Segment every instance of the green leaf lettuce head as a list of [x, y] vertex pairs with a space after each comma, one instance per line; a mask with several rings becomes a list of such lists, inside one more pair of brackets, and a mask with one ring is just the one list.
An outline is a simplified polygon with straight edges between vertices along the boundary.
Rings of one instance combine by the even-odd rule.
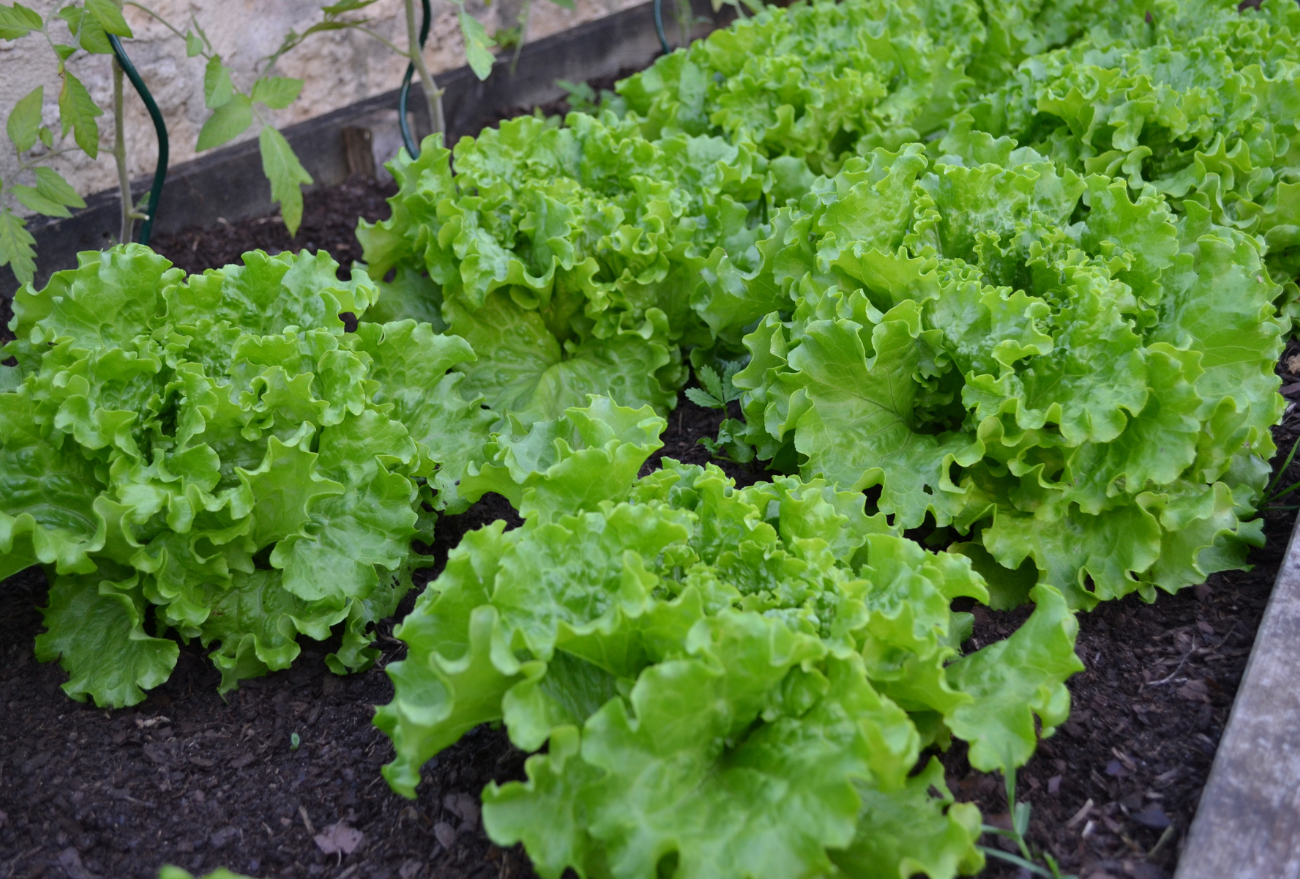
[[1091, 0], [1016, 0], [1012, 2], [853, 0], [764, 9], [757, 15], [663, 57], [651, 67], [615, 84], [627, 116], [651, 139], [679, 134], [724, 136], [733, 143], [752, 143], [767, 158], [798, 157], [816, 172], [833, 173], [847, 157], [923, 138], [945, 126], [969, 95], [1001, 83], [1024, 58], [1075, 38], [1101, 5]]
[[[1185, 214], [1194, 203], [1217, 223], [1260, 237], [1267, 247], [1267, 262], [1274, 278], [1287, 283], [1300, 272], [1300, 7], [1288, 2], [1267, 2], [1254, 9], [1223, 0], [1180, 0], [1162, 3], [1149, 24], [1143, 23], [1144, 7], [1119, 4], [1078, 41], [1021, 65], [1005, 83], [975, 98], [953, 122], [938, 150], [971, 158], [1000, 140], [1027, 147], [1080, 174], [1099, 173], [1125, 180], [1136, 196], [1149, 186], [1162, 194], [1176, 215]], [[1288, 283], [1285, 295], [1293, 312], [1297, 290]]]
[[343, 645], [326, 660], [337, 673], [369, 664], [371, 624], [392, 612], [410, 582], [412, 537], [429, 538], [434, 509], [464, 508], [455, 483], [486, 440], [491, 414], [459, 394], [460, 375], [446, 375], [449, 366], [474, 356], [466, 342], [412, 322], [367, 325], [346, 334], [340, 313], [363, 314], [378, 292], [363, 272], [341, 282], [328, 255], [248, 253], [241, 264], [188, 277], [145, 247], [129, 245], [81, 255], [79, 269], [55, 273], [45, 290], [20, 289], [14, 303], [14, 367], [1, 367], [0, 426], [0, 578], [39, 563], [51, 574], [51, 593], [36, 651], [42, 660], [59, 659], [70, 677], [64, 691], [106, 705], [132, 705], [168, 676], [178, 653], [165, 631], [209, 645], [225, 691], [244, 678], [287, 667], [298, 654], [297, 634], [322, 639], [343, 623]]
[[400, 185], [390, 219], [357, 229], [370, 273], [391, 279], [403, 311], [381, 311], [386, 317], [409, 316], [444, 324], [471, 343], [479, 360], [460, 366], [470, 392], [481, 393], [496, 412], [515, 414], [525, 423], [556, 418], [594, 393], [633, 407], [649, 404], [662, 414], [672, 408], [687, 375], [680, 348], [712, 343], [713, 333], [692, 306], [706, 276], [722, 275], [735, 285], [761, 260], [754, 243], [765, 236], [767, 206], [812, 177], [793, 160], [775, 168], [746, 145], [732, 145], [717, 137], [679, 136], [648, 142], [635, 126], [607, 113], [600, 118], [571, 113], [562, 128], [553, 121], [524, 116], [457, 142], [453, 155], [437, 138], [427, 141], [418, 160], [402, 155], [389, 166]]
[[1124, 180], [1064, 171], [1032, 150], [999, 141], [974, 159], [951, 156], [933, 162], [918, 143], [848, 161], [838, 176], [820, 179], [799, 206], [806, 235], [782, 243], [773, 260], [783, 260], [791, 311], [767, 314], [745, 339], [752, 360], [734, 379], [757, 457], [785, 462], [846, 489], [880, 488], [877, 507], [901, 527], [948, 526], [977, 544], [981, 570], [1007, 592], [1028, 562], [1077, 608], [1136, 591], [1148, 600], [1244, 562], [1246, 549], [1261, 540], [1260, 522], [1251, 520], [1274, 450], [1269, 430], [1282, 414], [1273, 367], [1281, 353], [1283, 324], [1274, 308], [1279, 289], [1264, 266], [1259, 239], [1215, 222], [1197, 202], [1187, 201], [1180, 217], [1149, 187], [1134, 195]]
[[[979, 870], [979, 815], [973, 806], [953, 803], [937, 763], [920, 764], [921, 748], [965, 736], [984, 768], [1008, 769], [1026, 761], [1036, 742], [1035, 715], [1045, 736], [1066, 717], [1070, 700], [1063, 682], [1082, 666], [1072, 652], [1077, 625], [1062, 596], [1050, 586], [1036, 586], [1037, 609], [1012, 639], [960, 657], [971, 619], [950, 609], [955, 597], [988, 598], [983, 582], [964, 556], [932, 553], [895, 534], [882, 514], [867, 515], [862, 495], [791, 477], [739, 489], [718, 470], [664, 460], [664, 468], [639, 479], [607, 461], [644, 455], [640, 426], [656, 421], [648, 407], [635, 413], [597, 400], [536, 431], [539, 438], [583, 436], [597, 417], [614, 421], [582, 459], [562, 440], [532, 446], [560, 459], [541, 472], [550, 495], [594, 498], [572, 512], [524, 503], [525, 525], [507, 532], [500, 521], [468, 534], [397, 631], [410, 648], [406, 659], [388, 666], [395, 698], [377, 711], [376, 722], [392, 739], [398, 756], [383, 771], [395, 790], [413, 797], [423, 763], [479, 723], [503, 720], [515, 745], [530, 752], [527, 781], [489, 786], [484, 794], [484, 827], [500, 845], [522, 841], [540, 875], [645, 876], [670, 863], [679, 877], [804, 876], [894, 876], [918, 870], [935, 879]], [[531, 434], [501, 447], [500, 480], [527, 455]]]

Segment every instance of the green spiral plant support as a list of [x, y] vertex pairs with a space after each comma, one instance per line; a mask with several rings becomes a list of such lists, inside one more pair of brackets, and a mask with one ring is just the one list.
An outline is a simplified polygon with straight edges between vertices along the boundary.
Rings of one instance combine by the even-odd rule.
[[[141, 226], [138, 240], [140, 244], [148, 245], [166, 177], [169, 157], [169, 141], [163, 117], [152, 95], [126, 54], [117, 36], [109, 34], [108, 38], [117, 61], [146, 106], [154, 126], [158, 142], [158, 157], [146, 211], [146, 217]], [[131, 198], [128, 192], [123, 194], [123, 198]]]
[[[399, 126], [404, 145], [409, 155], [413, 158], [418, 158], [420, 151], [410, 130], [407, 115], [407, 107], [410, 88], [415, 69], [414, 62], [409, 62], [399, 92]], [[419, 38], [420, 47], [423, 48], [427, 39], [431, 22], [431, 9], [430, 0], [422, 0], [422, 21]]]
[[667, 40], [663, 24], [662, 7], [662, 0], [654, 0], [653, 5], [653, 15], [656, 32], [662, 51], [665, 55], [670, 54], [672, 50]]

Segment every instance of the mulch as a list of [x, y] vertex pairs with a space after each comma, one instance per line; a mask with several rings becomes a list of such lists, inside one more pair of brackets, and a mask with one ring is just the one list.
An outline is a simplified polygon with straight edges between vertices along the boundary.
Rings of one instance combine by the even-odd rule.
[[[321, 661], [332, 645], [307, 641], [295, 668], [246, 683], [223, 699], [215, 693], [219, 677], [196, 644], [183, 646], [173, 677], [134, 709], [106, 710], [70, 701], [60, 690], [64, 672], [31, 658], [47, 588], [44, 574], [34, 568], [0, 584], [0, 877], [155, 878], [162, 863], [176, 863], [195, 873], [225, 866], [257, 876], [393, 879], [535, 876], [523, 851], [491, 844], [481, 826], [477, 798], [486, 782], [521, 778], [524, 755], [511, 746], [501, 728], [480, 727], [426, 765], [418, 798], [410, 802], [389, 791], [378, 770], [393, 754], [388, 740], [371, 724], [372, 706], [390, 701], [393, 689], [382, 668], [404, 654], [387, 621], [379, 626], [380, 661], [366, 673], [336, 678]], [[1132, 596], [1081, 616], [1078, 649], [1088, 668], [1069, 682], [1075, 705], [1070, 719], [1019, 774], [1019, 796], [1033, 804], [1029, 839], [1083, 879], [1159, 879], [1171, 875], [1214, 755], [1294, 520], [1294, 510], [1265, 514], [1268, 544], [1251, 555], [1252, 570], [1216, 575], [1206, 584], [1146, 605]], [[245, 249], [326, 248], [344, 263], [361, 255], [353, 231], [357, 216], [379, 219], [391, 189], [358, 177], [338, 187], [307, 194], [303, 226], [294, 240], [272, 215], [155, 239], [156, 249], [191, 272], [230, 261]], [[697, 464], [709, 459], [698, 438], [714, 434], [722, 413], [697, 407], [683, 396], [669, 420], [662, 453]], [[959, 746], [942, 756], [957, 797], [978, 803], [992, 824], [1007, 822], [1001, 779], [971, 770]], [[502, 498], [490, 494], [464, 515], [439, 520], [433, 575], [466, 531], [499, 518], [520, 521]], [[1010, 634], [1026, 614], [978, 609], [974, 640], [981, 645]], [[1292, 343], [1278, 368], [1288, 391], [1300, 399], [1300, 346]], [[1300, 436], [1300, 415], [1294, 403], [1274, 435], [1284, 451]], [[757, 469], [725, 465], [742, 484], [764, 477]], [[1020, 877], [1017, 868], [991, 862], [987, 877]]]
[[358, 218], [373, 222], [390, 216], [386, 199], [397, 192], [395, 183], [380, 184], [373, 178], [354, 176], [334, 187], [309, 190], [304, 195], [304, 210], [301, 224], [295, 236], [290, 236], [278, 212], [231, 223], [221, 218], [214, 227], [190, 227], [179, 232], [155, 235], [149, 246], [189, 273], [199, 273], [206, 269], [239, 262], [240, 255], [256, 248], [273, 255], [286, 250], [315, 252], [324, 248], [343, 268], [362, 258], [362, 249], [355, 235]]

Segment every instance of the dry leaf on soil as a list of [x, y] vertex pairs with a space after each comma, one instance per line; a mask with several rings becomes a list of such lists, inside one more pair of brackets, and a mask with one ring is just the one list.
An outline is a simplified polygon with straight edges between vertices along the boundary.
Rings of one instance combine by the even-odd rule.
[[320, 834], [315, 835], [314, 840], [323, 853], [348, 855], [352, 853], [360, 846], [364, 839], [364, 834], [341, 821], [324, 828]]

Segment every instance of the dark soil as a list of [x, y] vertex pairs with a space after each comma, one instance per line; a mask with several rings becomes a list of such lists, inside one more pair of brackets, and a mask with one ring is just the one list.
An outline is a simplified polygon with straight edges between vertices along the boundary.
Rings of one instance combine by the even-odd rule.
[[[393, 691], [382, 667], [404, 655], [387, 622], [380, 627], [378, 667], [352, 677], [334, 677], [320, 660], [330, 645], [308, 642], [296, 667], [244, 685], [224, 700], [215, 693], [219, 677], [196, 645], [184, 646], [174, 674], [138, 707], [111, 711], [73, 702], [60, 692], [62, 670], [31, 659], [47, 585], [36, 569], [0, 583], [0, 877], [154, 877], [165, 862], [198, 872], [223, 865], [258, 876], [388, 879], [534, 876], [522, 850], [498, 848], [486, 838], [478, 818], [478, 794], [488, 781], [521, 778], [523, 757], [500, 731], [481, 727], [427, 765], [417, 801], [407, 801], [389, 791], [378, 770], [391, 756], [390, 742], [371, 724], [372, 706], [388, 702]], [[1034, 804], [1029, 839], [1083, 879], [1169, 877], [1207, 775], [1294, 520], [1293, 511], [1266, 514], [1268, 545], [1252, 554], [1253, 571], [1215, 575], [1207, 584], [1146, 605], [1132, 596], [1081, 616], [1078, 649], [1089, 669], [1070, 681], [1075, 703], [1071, 718], [1020, 774], [1019, 797]], [[233, 261], [244, 249], [326, 248], [344, 264], [360, 254], [352, 231], [356, 216], [382, 217], [384, 189], [369, 180], [309, 194], [302, 229], [292, 242], [273, 217], [249, 219], [207, 232], [161, 237], [155, 242], [166, 256], [192, 271]], [[697, 407], [682, 395], [664, 436], [664, 454], [697, 464], [709, 459], [698, 438], [715, 432], [723, 413]], [[959, 747], [944, 757], [956, 795], [979, 804], [992, 824], [1006, 821], [1001, 779], [970, 770]], [[504, 500], [491, 494], [468, 512], [439, 521], [433, 575], [466, 531], [497, 518], [519, 521]], [[979, 610], [973, 646], [1007, 636], [1026, 615]], [[1289, 397], [1300, 398], [1300, 347], [1293, 343], [1278, 369]], [[1294, 403], [1274, 435], [1284, 451], [1300, 436], [1300, 411]], [[363, 835], [352, 854], [325, 854], [331, 838], [344, 839], [350, 827]], [[764, 476], [756, 469], [724, 465], [744, 485]], [[991, 860], [988, 877], [1026, 876]], [[1287, 481], [1300, 479], [1299, 461]]]
[[390, 212], [385, 199], [397, 192], [395, 183], [381, 184], [372, 177], [353, 176], [338, 186], [305, 192], [302, 222], [296, 236], [291, 237], [278, 213], [232, 222], [222, 220], [212, 228], [191, 227], [176, 233], [156, 235], [150, 247], [190, 274], [238, 262], [242, 253], [260, 248], [272, 255], [286, 250], [327, 251], [344, 268], [362, 257], [362, 249], [355, 235], [358, 217], [372, 222], [388, 217]]

